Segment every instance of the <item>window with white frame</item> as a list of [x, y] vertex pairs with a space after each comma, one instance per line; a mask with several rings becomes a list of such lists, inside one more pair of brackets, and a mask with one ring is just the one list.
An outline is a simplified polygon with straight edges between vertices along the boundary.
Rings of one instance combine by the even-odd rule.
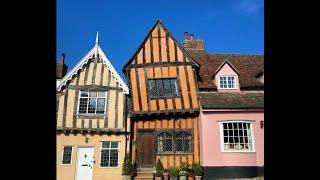
[[220, 76], [219, 79], [219, 87], [222, 89], [232, 89], [236, 88], [235, 81], [236, 80], [235, 76]]
[[106, 104], [107, 91], [80, 91], [80, 93], [78, 105], [78, 113], [81, 114], [105, 114]]
[[72, 150], [72, 146], [64, 146], [63, 151], [63, 155], [62, 164], [71, 164]]
[[224, 122], [220, 123], [221, 141], [221, 146], [222, 151], [254, 151], [253, 134], [253, 124], [250, 122], [245, 121], [241, 122], [242, 121], [238, 121], [236, 122]]
[[105, 141], [101, 142], [101, 151], [100, 166], [103, 167], [116, 167], [118, 166], [119, 156], [119, 142], [111, 141]]

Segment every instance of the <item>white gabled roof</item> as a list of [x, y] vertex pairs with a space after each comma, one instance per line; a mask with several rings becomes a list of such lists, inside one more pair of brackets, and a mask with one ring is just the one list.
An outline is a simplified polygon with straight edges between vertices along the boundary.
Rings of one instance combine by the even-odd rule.
[[111, 74], [119, 84], [120, 88], [122, 88], [124, 93], [127, 94], [129, 94], [129, 89], [125, 82], [123, 80], [119, 75], [105, 54], [100, 47], [98, 41], [98, 31], [97, 33], [95, 45], [72, 69], [72, 70], [67, 73], [61, 80], [60, 82], [57, 82], [57, 91], [60, 91], [62, 87], [66, 85], [68, 81], [72, 79], [74, 75], [76, 75], [79, 69], [80, 71], [88, 62], [88, 60], [99, 55], [98, 57], [102, 59], [103, 64], [107, 66], [108, 70], [110, 70]]

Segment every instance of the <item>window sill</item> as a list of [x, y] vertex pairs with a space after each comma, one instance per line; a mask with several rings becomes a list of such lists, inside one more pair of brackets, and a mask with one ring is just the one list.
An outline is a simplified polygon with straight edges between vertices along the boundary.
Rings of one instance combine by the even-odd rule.
[[102, 119], [107, 115], [105, 114], [74, 114], [79, 118], [93, 118]]
[[98, 166], [98, 168], [105, 169], [115, 169], [120, 168], [120, 166], [114, 167], [104, 167]]
[[255, 151], [220, 151], [223, 153], [252, 153], [253, 154], [257, 152]]
[[193, 155], [193, 152], [185, 153], [172, 153], [174, 152], [170, 153], [169, 152], [167, 153], [155, 153], [158, 155]]

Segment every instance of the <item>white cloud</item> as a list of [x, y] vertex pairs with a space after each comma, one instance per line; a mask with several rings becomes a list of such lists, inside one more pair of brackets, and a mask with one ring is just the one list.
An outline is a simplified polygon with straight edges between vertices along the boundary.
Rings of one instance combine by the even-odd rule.
[[240, 2], [236, 7], [237, 10], [246, 15], [254, 15], [258, 13], [263, 10], [264, 6], [264, 1], [262, 0], [240, 0]]

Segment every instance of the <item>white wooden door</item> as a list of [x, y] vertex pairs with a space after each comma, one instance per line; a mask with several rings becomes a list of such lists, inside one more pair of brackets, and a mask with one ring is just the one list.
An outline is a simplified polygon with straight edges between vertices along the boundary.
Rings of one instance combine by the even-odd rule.
[[94, 160], [93, 159], [94, 152], [94, 148], [88, 147], [80, 147], [82, 148], [78, 148], [77, 160], [76, 179], [77, 180], [92, 180], [92, 176], [93, 164]]

